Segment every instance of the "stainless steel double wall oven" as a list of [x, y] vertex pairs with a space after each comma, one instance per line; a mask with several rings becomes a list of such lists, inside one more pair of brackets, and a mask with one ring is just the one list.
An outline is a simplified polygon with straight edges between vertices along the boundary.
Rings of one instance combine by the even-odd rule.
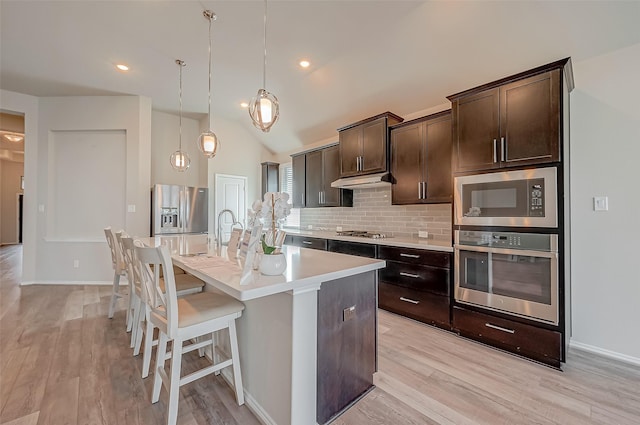
[[558, 180], [556, 167], [546, 167], [472, 175], [458, 176], [454, 178], [454, 250], [455, 260], [454, 283], [454, 295], [456, 302], [480, 307], [557, 326], [560, 320], [559, 289], [558, 228]]

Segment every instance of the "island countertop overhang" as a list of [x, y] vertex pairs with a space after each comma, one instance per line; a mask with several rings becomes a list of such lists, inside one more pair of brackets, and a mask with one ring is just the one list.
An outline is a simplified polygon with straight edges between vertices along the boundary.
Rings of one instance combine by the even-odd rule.
[[[265, 276], [254, 270], [246, 284], [241, 284], [242, 270], [238, 261], [227, 256], [226, 247], [216, 250], [207, 249], [206, 235], [176, 235], [160, 238], [143, 238], [142, 241], [149, 246], [157, 246], [163, 243], [170, 247], [174, 264], [204, 281], [215, 288], [241, 301], [245, 301], [285, 292], [299, 293], [320, 289], [321, 283], [384, 268], [386, 264], [385, 260], [374, 259], [292, 246], [283, 246], [283, 252], [286, 256], [287, 268], [283, 274], [278, 276]], [[208, 265], [207, 258], [211, 260]]]

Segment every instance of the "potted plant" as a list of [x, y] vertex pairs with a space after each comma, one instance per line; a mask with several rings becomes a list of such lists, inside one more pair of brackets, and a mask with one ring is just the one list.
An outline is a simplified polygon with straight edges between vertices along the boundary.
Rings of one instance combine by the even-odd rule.
[[258, 200], [253, 203], [252, 208], [254, 210], [249, 212], [250, 222], [255, 222], [256, 219], [261, 219], [266, 230], [261, 238], [262, 254], [259, 267], [260, 272], [266, 275], [278, 275], [284, 272], [286, 268], [286, 257], [281, 250], [286, 234], [283, 230], [279, 229], [279, 224], [290, 214], [291, 206], [288, 202], [289, 198], [289, 194], [282, 192], [266, 192], [262, 202]]

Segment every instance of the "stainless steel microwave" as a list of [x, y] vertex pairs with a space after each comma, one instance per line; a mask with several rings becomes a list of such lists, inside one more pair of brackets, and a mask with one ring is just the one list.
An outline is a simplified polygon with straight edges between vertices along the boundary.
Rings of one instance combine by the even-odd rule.
[[554, 228], [558, 226], [557, 198], [557, 171], [555, 167], [520, 170], [454, 177], [454, 224], [459, 225], [525, 227], [537, 227]]

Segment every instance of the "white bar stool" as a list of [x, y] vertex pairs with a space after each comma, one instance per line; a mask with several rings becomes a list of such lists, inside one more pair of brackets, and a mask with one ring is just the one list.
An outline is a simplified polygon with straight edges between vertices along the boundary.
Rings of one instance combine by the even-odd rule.
[[[169, 395], [167, 415], [167, 424], [172, 425], [176, 424], [179, 396], [179, 387], [207, 375], [218, 372], [231, 365], [237, 402], [240, 405], [244, 404], [244, 398], [238, 349], [235, 320], [242, 315], [244, 304], [229, 296], [222, 294], [206, 292], [177, 297], [175, 281], [171, 258], [167, 247], [147, 248], [136, 246], [135, 251], [138, 261], [143, 265], [142, 276], [143, 291], [149, 291], [150, 320], [159, 330], [159, 339], [156, 362], [156, 370], [152, 398], [152, 403], [158, 402], [162, 384], [167, 388]], [[182, 354], [211, 345], [213, 359], [218, 359], [219, 350], [215, 347], [215, 333], [223, 329], [229, 329], [231, 356], [232, 357], [181, 377], [181, 362]], [[159, 263], [164, 271], [166, 294], [162, 292], [159, 283], [149, 265]], [[205, 336], [209, 338], [202, 342], [190, 343], [190, 341]], [[168, 358], [172, 358], [168, 374], [164, 366]], [[167, 353], [167, 343], [172, 340], [172, 351]]]
[[[124, 296], [119, 291], [120, 278], [126, 274], [126, 269], [119, 246], [116, 240], [116, 237], [110, 226], [104, 229], [104, 230], [108, 245], [111, 251], [112, 265], [114, 272], [114, 276], [112, 286], [112, 291], [108, 315], [109, 318], [113, 318], [115, 310], [117, 299]], [[127, 328], [129, 327], [130, 317], [129, 310], [127, 310]]]

